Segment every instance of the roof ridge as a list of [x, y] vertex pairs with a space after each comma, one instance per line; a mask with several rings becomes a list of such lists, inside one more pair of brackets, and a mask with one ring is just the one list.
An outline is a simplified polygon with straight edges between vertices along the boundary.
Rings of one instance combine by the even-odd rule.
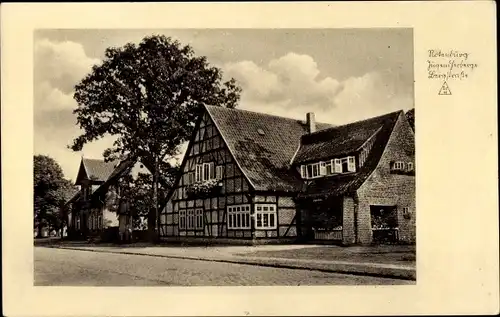
[[[251, 110], [243, 109], [232, 108], [217, 106], [210, 105], [206, 105], [204, 106], [208, 109], [206, 110], [213, 109], [223, 109], [231, 111], [242, 112], [250, 113], [259, 115], [264, 116], [277, 118], [284, 119], [296, 122], [303, 124], [307, 124], [305, 119], [298, 119], [271, 114]], [[331, 123], [321, 122], [316, 122], [316, 124], [321, 124], [330, 125], [334, 126], [335, 125]], [[319, 130], [322, 131], [324, 130]]]
[[401, 112], [405, 113], [404, 112], [403, 110], [400, 110], [396, 111], [377, 116], [355, 121], [341, 125], [337, 125], [332, 127], [320, 130], [307, 134], [307, 136], [321, 134], [319, 133], [324, 133], [329, 132], [336, 129], [347, 127], [351, 125], [358, 124], [372, 120], [379, 119], [383, 117], [388, 117], [393, 115], [400, 114]]

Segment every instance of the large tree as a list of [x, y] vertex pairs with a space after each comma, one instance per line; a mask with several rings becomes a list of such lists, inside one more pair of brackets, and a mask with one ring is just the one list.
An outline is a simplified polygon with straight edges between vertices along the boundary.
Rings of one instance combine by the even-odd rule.
[[60, 166], [53, 158], [43, 155], [36, 155], [34, 158], [34, 223], [38, 230], [37, 236], [41, 237], [42, 227], [57, 228], [61, 228], [64, 222], [64, 217], [61, 213], [61, 208], [65, 202], [72, 190], [72, 186], [70, 181], [65, 179], [63, 172]]
[[173, 39], [160, 35], [145, 37], [138, 45], [130, 43], [122, 47], [106, 49], [103, 62], [93, 67], [91, 72], [76, 85], [74, 97], [79, 106], [74, 111], [77, 117], [77, 123], [84, 132], [72, 142], [71, 148], [75, 151], [80, 151], [85, 144], [109, 134], [117, 138], [112, 147], [102, 153], [107, 160], [126, 157], [140, 157], [151, 163], [155, 206], [154, 210], [149, 214], [148, 227], [153, 235], [159, 215], [157, 194], [158, 178], [164, 161], [178, 153], [180, 145], [187, 140], [192, 133], [197, 118], [204, 104], [234, 108], [239, 100], [241, 89], [233, 79], [223, 83], [221, 70], [208, 64], [206, 57], [196, 55], [189, 45], [185, 46]]

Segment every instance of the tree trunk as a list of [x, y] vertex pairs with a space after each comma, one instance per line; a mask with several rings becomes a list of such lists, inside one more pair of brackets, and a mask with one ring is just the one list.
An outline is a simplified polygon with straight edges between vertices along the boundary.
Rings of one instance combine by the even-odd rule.
[[39, 219], [38, 230], [37, 237], [40, 238], [42, 238], [42, 223]]
[[158, 208], [157, 200], [158, 184], [158, 158], [155, 154], [154, 160], [153, 183], [153, 200], [154, 208], [150, 209], [148, 216], [148, 233], [150, 242], [156, 242], [158, 238], [157, 226]]

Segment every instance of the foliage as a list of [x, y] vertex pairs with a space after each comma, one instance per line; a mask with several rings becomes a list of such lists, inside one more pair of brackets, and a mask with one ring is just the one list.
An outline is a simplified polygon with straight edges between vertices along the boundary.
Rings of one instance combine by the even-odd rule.
[[78, 104], [74, 112], [77, 116], [77, 121], [84, 133], [74, 140], [71, 148], [76, 151], [81, 150], [84, 144], [98, 139], [107, 134], [117, 137], [113, 147], [104, 152], [106, 157], [117, 155], [133, 154], [144, 155], [148, 153], [158, 155], [161, 161], [166, 155], [175, 155], [179, 145], [191, 135], [195, 121], [203, 104], [208, 104], [235, 108], [241, 90], [233, 80], [222, 83], [222, 72], [217, 68], [209, 66], [205, 57], [197, 57], [190, 46], [182, 46], [179, 42], [164, 36], [150, 36], [145, 38], [137, 45], [130, 43], [120, 48], [108, 48], [105, 52], [105, 58], [101, 65], [93, 67], [91, 72], [75, 87], [74, 97]]
[[413, 130], [415, 131], [415, 109], [412, 109], [407, 112], [406, 111], [406, 116], [409, 123]]
[[196, 182], [188, 186], [187, 190], [189, 194], [194, 195], [198, 194], [202, 195], [211, 193], [219, 188], [220, 188], [220, 181], [215, 179], [211, 179], [213, 180], [208, 180], [204, 181]]
[[[128, 157], [137, 157], [149, 162], [152, 167], [150, 171], [156, 175], [165, 173], [163, 164], [168, 158], [178, 154], [180, 145], [188, 139], [192, 133], [203, 104], [234, 108], [240, 97], [241, 89], [233, 79], [222, 83], [222, 71], [208, 64], [206, 58], [196, 56], [192, 48], [162, 35], [146, 36], [138, 45], [129, 43], [119, 48], [114, 47], [106, 49], [102, 64], [94, 66], [91, 72], [76, 85], [74, 98], [79, 106], [74, 110], [79, 127], [85, 132], [72, 141], [70, 148], [79, 152], [85, 144], [109, 135], [116, 137], [112, 147], [105, 150], [104, 156], [107, 160]], [[154, 184], [158, 185], [158, 179], [153, 179]]]
[[61, 167], [53, 158], [43, 155], [36, 155], [34, 158], [34, 217], [35, 227], [38, 227], [40, 235], [42, 227], [48, 226], [54, 228], [60, 228], [66, 221], [67, 216], [64, 208], [62, 208], [67, 199], [69, 199], [74, 190], [70, 181], [65, 179]]

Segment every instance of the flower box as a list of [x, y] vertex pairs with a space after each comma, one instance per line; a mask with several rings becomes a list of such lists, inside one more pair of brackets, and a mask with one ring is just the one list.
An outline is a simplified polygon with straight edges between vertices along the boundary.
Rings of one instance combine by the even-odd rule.
[[212, 196], [219, 194], [222, 187], [222, 183], [218, 180], [209, 180], [207, 181], [197, 182], [187, 187], [186, 193], [189, 199], [198, 198], [204, 198]]

